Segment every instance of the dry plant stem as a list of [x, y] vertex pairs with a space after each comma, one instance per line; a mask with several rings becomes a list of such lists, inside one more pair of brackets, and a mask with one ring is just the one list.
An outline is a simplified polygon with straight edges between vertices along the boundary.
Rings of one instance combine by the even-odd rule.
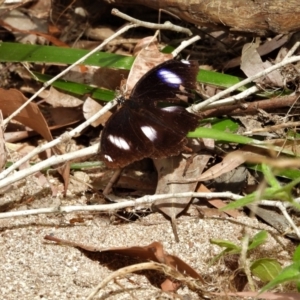
[[289, 51], [283, 60], [284, 61], [288, 58], [292, 56], [299, 47], [300, 46], [300, 42], [299, 41], [294, 44], [294, 45]]
[[153, 195], [149, 196], [149, 195], [138, 198], [134, 200], [123, 199], [119, 199], [120, 202], [111, 204], [95, 205], [64, 206], [45, 208], [27, 210], [19, 211], [14, 211], [10, 212], [0, 213], [0, 219], [22, 216], [35, 215], [41, 214], [62, 213], [69, 213], [81, 211], [92, 212], [98, 211], [105, 212], [109, 212], [129, 207], [137, 207], [143, 204], [150, 204], [157, 200], [167, 199], [171, 198], [194, 197], [199, 197], [207, 199], [221, 198], [237, 200], [243, 197], [230, 192], [214, 193], [204, 193], [186, 192], [184, 193], [180, 193]]
[[54, 82], [70, 71], [74, 66], [81, 64], [89, 57], [100, 50], [107, 44], [118, 36], [122, 34], [132, 28], [140, 26], [136, 24], [130, 24], [122, 28], [117, 32], [108, 38], [102, 43], [94, 49], [74, 63], [68, 67], [56, 76], [54, 77], [50, 80], [44, 83], [43, 87], [40, 89], [17, 110], [6, 119], [5, 118], [4, 125], [6, 125], [10, 121], [25, 107], [33, 100], [43, 91]]
[[195, 112], [200, 111], [207, 106], [239, 88], [253, 81], [270, 73], [275, 70], [280, 68], [290, 63], [292, 63], [300, 61], [300, 56], [294, 56], [278, 63], [260, 72], [255, 75], [248, 78], [242, 81], [223, 91], [201, 103], [200, 103], [189, 108], [190, 113], [191, 112]]
[[105, 287], [110, 281], [118, 277], [123, 277], [128, 274], [139, 271], [146, 270], [155, 270], [163, 272], [165, 268], [169, 269], [171, 267], [154, 262], [149, 262], [145, 263], [142, 263], [133, 265], [119, 269], [108, 276], [102, 281], [86, 299], [86, 300], [90, 300], [94, 298], [99, 291]]
[[123, 169], [119, 169], [115, 170], [115, 171], [113, 175], [110, 179], [108, 183], [102, 193], [103, 193], [104, 196], [108, 196], [110, 193], [112, 189], [112, 187], [118, 180], [121, 174]]
[[[250, 102], [227, 106], [223, 105], [217, 108], [210, 109], [206, 110], [200, 113], [201, 117], [206, 118], [216, 116], [228, 115], [232, 116], [239, 115], [237, 116], [246, 115], [257, 114], [258, 110], [262, 109], [267, 111], [283, 107], [288, 107], [294, 104], [297, 100], [299, 96], [295, 95], [293, 96], [284, 96], [276, 98], [265, 100], [259, 100], [249, 103]], [[258, 132], [255, 130], [250, 132], [250, 131], [243, 133], [245, 135], [251, 134], [251, 132]], [[294, 122], [292, 122], [283, 124], [282, 125], [290, 124]], [[270, 129], [275, 127], [280, 125], [274, 125]], [[261, 131], [267, 131], [264, 127]], [[219, 101], [214, 104], [217, 104], [222, 101]]]
[[243, 135], [252, 135], [259, 132], [270, 132], [285, 128], [292, 127], [300, 126], [300, 122], [289, 122], [281, 124], [271, 126], [264, 128], [260, 128], [249, 131], [243, 133]]
[[184, 49], [190, 45], [201, 39], [202, 38], [198, 35], [197, 35], [192, 38], [186, 41], [183, 41], [179, 47], [178, 47], [174, 50], [172, 52], [173, 57], [175, 57]]
[[242, 267], [247, 277], [247, 278], [251, 291], [255, 291], [255, 287], [254, 283], [252, 279], [250, 268], [250, 262], [248, 258], [247, 257], [247, 252], [249, 244], [249, 236], [246, 232], [245, 238], [244, 236], [242, 243], [242, 248], [240, 258], [239, 260]]
[[99, 146], [97, 144], [86, 148], [72, 152], [61, 155], [53, 156], [30, 167], [22, 170], [13, 174], [13, 175], [6, 177], [0, 181], [0, 189], [7, 186], [28, 176], [54, 165], [66, 162], [66, 161], [70, 161], [73, 159], [79, 158], [92, 155], [92, 154], [96, 154], [98, 151]]
[[204, 108], [204, 110], [208, 109], [217, 108], [224, 107], [222, 106], [238, 103], [238, 102], [243, 100], [253, 94], [259, 91], [259, 88], [255, 86], [252, 87], [238, 94], [212, 103]]
[[[38, 146], [32, 151], [16, 162], [11, 166], [5, 170], [0, 174], [0, 188], [4, 186], [1, 180], [5, 180], [10, 173], [15, 170], [24, 163], [36, 155], [46, 150], [55, 146], [60, 143], [70, 139], [75, 136], [79, 134], [82, 130], [88, 126], [94, 121], [104, 114], [116, 105], [118, 101], [114, 100], [105, 105], [105, 107], [104, 107], [89, 119], [74, 129], [69, 132], [67, 132], [62, 135], [56, 139], [46, 144]], [[58, 157], [60, 156], [55, 156]]]
[[[291, 207], [292, 206], [289, 202], [271, 201], [266, 200], [262, 200], [258, 203], [265, 206], [278, 207], [288, 222], [295, 232], [297, 236], [299, 239], [300, 241], [300, 231], [298, 227], [296, 226], [294, 222], [290, 216], [287, 211], [287, 207]], [[294, 200], [297, 202], [299, 201], [299, 198]], [[249, 205], [248, 207], [251, 209], [251, 208]]]
[[159, 24], [147, 22], [142, 21], [129, 16], [121, 12], [117, 9], [113, 9], [112, 12], [112, 14], [130, 22], [139, 25], [137, 26], [142, 26], [147, 28], [159, 30], [163, 29], [166, 30], [170, 30], [178, 32], [184, 33], [190, 36], [192, 35], [192, 33], [189, 29], [179, 26], [175, 25], [168, 21], [163, 24]]

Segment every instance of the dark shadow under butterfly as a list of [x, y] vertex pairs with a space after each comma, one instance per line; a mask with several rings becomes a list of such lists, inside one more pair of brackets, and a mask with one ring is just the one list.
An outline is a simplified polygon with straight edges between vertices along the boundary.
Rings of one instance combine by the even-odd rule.
[[[187, 93], [184, 89], [195, 89], [198, 64], [196, 61], [183, 61], [169, 60], [155, 67], [145, 74], [135, 85], [128, 100], [120, 97], [120, 107], [109, 119], [106, 123], [101, 135], [100, 155], [108, 167], [115, 168], [121, 168], [126, 166], [133, 162], [146, 158], [158, 158], [174, 156], [185, 150], [185, 146], [187, 142], [186, 136], [188, 132], [193, 130], [199, 125], [199, 117], [186, 111], [185, 107], [173, 105], [179, 100], [178, 95], [183, 95]], [[162, 107], [163, 103], [169, 103], [173, 106]]]

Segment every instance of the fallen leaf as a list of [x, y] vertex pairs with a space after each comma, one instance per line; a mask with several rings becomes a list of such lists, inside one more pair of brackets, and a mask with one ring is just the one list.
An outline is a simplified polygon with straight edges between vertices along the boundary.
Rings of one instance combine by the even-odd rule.
[[[169, 183], [177, 180], [194, 178], [200, 175], [205, 167], [211, 155], [199, 155], [195, 156], [190, 164], [184, 177], [183, 176], [187, 162], [182, 155], [178, 156], [153, 160], [158, 173], [158, 182], [156, 190], [156, 194], [160, 194], [177, 193], [194, 191], [198, 182], [186, 183]], [[171, 198], [155, 201], [152, 206], [152, 209], [157, 209], [170, 219], [176, 241], [179, 242], [176, 223], [176, 217], [181, 213], [182, 213], [189, 203], [192, 198]]]
[[[89, 252], [102, 252], [100, 253], [108, 252], [120, 255], [131, 257], [136, 259], [140, 259], [148, 261], [152, 261], [164, 264], [179, 272], [184, 276], [188, 275], [189, 276], [200, 281], [204, 284], [204, 280], [202, 278], [193, 268], [176, 256], [168, 254], [164, 251], [162, 244], [158, 242], [154, 242], [144, 247], [140, 246], [127, 247], [109, 248], [100, 248], [93, 246], [80, 243], [73, 242], [68, 240], [61, 239], [51, 235], [47, 235], [43, 238], [46, 240], [53, 241], [59, 244], [74, 247], [85, 250]], [[162, 287], [169, 289], [171, 285], [168, 278], [166, 282], [162, 283]], [[176, 284], [174, 287], [179, 288]]]
[[[13, 118], [22, 124], [31, 128], [37, 132], [48, 141], [52, 141], [52, 136], [46, 121], [43, 116], [36, 104], [31, 102], [17, 115]], [[28, 100], [22, 93], [15, 89], [11, 89], [7, 90], [0, 88], [0, 105], [2, 112], [5, 117], [11, 115], [15, 111]]]
[[51, 105], [55, 108], [58, 107], [77, 107], [83, 104], [83, 101], [74, 96], [73, 96], [69, 94], [63, 93], [51, 86], [48, 92], [47, 97], [44, 97], [44, 101]]

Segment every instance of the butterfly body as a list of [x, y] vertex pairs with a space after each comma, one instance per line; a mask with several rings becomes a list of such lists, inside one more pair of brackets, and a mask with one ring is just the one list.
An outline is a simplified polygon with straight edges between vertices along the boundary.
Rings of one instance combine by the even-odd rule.
[[173, 106], [162, 107], [161, 103], [178, 102], [177, 94], [184, 94], [182, 87], [190, 89], [195, 88], [196, 76], [198, 72], [198, 66], [197, 62], [183, 62], [174, 60], [170, 60], [163, 63], [152, 69], [142, 77], [134, 87], [128, 100], [122, 99], [120, 107], [110, 118], [107, 122], [102, 132], [100, 153], [107, 166], [112, 168], [123, 167], [133, 162], [146, 158], [159, 158], [177, 155], [184, 150], [187, 141], [186, 134], [197, 127], [199, 120], [197, 116], [188, 112], [181, 106]]

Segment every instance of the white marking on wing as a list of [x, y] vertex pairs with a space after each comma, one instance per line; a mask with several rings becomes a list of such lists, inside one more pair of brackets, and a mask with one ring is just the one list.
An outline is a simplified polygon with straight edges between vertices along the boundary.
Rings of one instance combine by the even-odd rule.
[[161, 109], [167, 112], [174, 112], [179, 110], [179, 108], [175, 106], [171, 106], [162, 108]]
[[118, 148], [125, 150], [129, 150], [130, 149], [130, 145], [126, 142], [126, 140], [121, 137], [116, 136], [112, 135], [109, 135], [108, 138], [112, 144], [113, 144]]
[[153, 143], [157, 138], [157, 133], [156, 131], [153, 127], [149, 126], [142, 126], [141, 129], [148, 139], [152, 141]]
[[158, 71], [158, 74], [161, 79], [168, 84], [168, 83], [172, 85], [176, 85], [176, 86], [181, 84], [182, 82], [181, 78], [173, 72], [170, 71], [166, 69], [162, 69]]
[[104, 155], [105, 159], [106, 159], [110, 162], [113, 162], [113, 159], [108, 155]]
[[190, 62], [187, 60], [182, 60], [180, 61], [184, 64], [190, 65]]

